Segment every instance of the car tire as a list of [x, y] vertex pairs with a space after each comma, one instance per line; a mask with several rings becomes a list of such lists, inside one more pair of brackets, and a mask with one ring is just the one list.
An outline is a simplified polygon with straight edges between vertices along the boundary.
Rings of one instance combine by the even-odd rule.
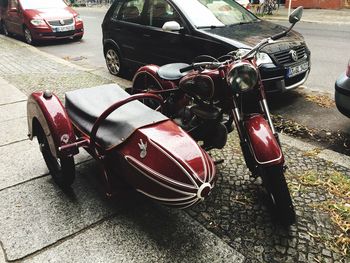
[[41, 126], [38, 129], [37, 138], [41, 152], [49, 171], [53, 179], [57, 185], [64, 189], [68, 189], [71, 186], [75, 179], [75, 168], [74, 157], [63, 157], [57, 158], [52, 155], [46, 136]]
[[118, 76], [122, 76], [126, 71], [122, 58], [119, 51], [115, 47], [111, 46], [107, 46], [105, 49], [105, 59], [107, 68], [112, 75]]
[[35, 44], [35, 40], [34, 40], [31, 32], [29, 28], [25, 27], [24, 26], [23, 31], [24, 39], [27, 44], [33, 45]]
[[0, 28], [0, 32], [4, 34], [5, 36], [9, 36], [9, 32], [6, 25], [4, 21], [1, 21]]
[[79, 35], [81, 36], [76, 36], [72, 38], [76, 41], [77, 41], [81, 40], [83, 37], [83, 35]]

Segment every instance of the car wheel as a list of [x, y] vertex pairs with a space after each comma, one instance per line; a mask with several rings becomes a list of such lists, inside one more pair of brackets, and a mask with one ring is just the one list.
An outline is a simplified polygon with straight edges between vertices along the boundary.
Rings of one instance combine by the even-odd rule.
[[65, 189], [69, 188], [75, 179], [75, 168], [74, 157], [58, 158], [54, 157], [51, 152], [47, 139], [42, 127], [39, 127], [37, 137], [40, 149], [46, 164], [51, 175], [56, 184]]
[[106, 48], [105, 53], [105, 58], [106, 64], [108, 69], [111, 74], [117, 76], [121, 76], [125, 71], [124, 65], [123, 64], [122, 59], [119, 52], [118, 51], [115, 47], [110, 46]]
[[30, 30], [26, 27], [25, 26], [23, 30], [25, 41], [28, 44], [32, 44], [30, 45], [34, 44], [35, 41], [34, 40], [32, 36], [32, 34]]
[[7, 27], [4, 21], [2, 21], [1, 24], [1, 30], [0, 31], [6, 36], [10, 35], [9, 34]]
[[77, 41], [81, 40], [83, 37], [83, 35], [79, 35], [81, 36], [75, 36], [73, 39]]

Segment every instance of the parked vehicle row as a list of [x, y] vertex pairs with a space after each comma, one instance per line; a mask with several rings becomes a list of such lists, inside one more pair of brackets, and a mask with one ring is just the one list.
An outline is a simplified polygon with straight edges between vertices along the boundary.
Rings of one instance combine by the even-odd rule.
[[[117, 75], [130, 68], [134, 70], [146, 64], [153, 64], [162, 65], [176, 62], [191, 63], [195, 57], [205, 54], [216, 58], [238, 49], [244, 49], [249, 50], [262, 40], [276, 32], [286, 30], [286, 28], [260, 19], [237, 3], [231, 0], [189, 0], [185, 1], [177, 0], [116, 0], [107, 13], [102, 24], [103, 36], [103, 48], [107, 66], [111, 74]], [[268, 92], [283, 91], [298, 87], [306, 81], [310, 68], [310, 52], [303, 38], [299, 33], [292, 31], [285, 39], [272, 43], [260, 50], [257, 61], [263, 82]]]
[[13, 34], [22, 36], [28, 44], [32, 44], [41, 40], [51, 40], [68, 38], [72, 38], [78, 40], [82, 38], [84, 33], [84, 29], [83, 22], [79, 14], [70, 7], [62, 0], [49, 0], [0, 0], [0, 31], [6, 35]]

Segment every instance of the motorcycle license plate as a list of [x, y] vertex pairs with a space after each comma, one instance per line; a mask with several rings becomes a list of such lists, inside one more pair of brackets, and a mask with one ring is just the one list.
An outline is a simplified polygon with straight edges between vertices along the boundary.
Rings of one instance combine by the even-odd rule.
[[307, 62], [305, 62], [299, 65], [287, 68], [287, 77], [290, 78], [300, 74], [307, 71], [309, 67], [309, 63]]
[[62, 32], [71, 31], [75, 29], [74, 25], [68, 25], [70, 26], [65, 26], [53, 28], [53, 32]]

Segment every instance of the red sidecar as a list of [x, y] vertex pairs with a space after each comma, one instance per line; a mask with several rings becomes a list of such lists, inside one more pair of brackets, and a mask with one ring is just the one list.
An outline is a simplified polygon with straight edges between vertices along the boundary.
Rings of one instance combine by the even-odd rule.
[[185, 208], [193, 205], [204, 199], [210, 192], [214, 185], [217, 178], [214, 163], [207, 153], [201, 149], [193, 139], [177, 125], [159, 112], [151, 109], [137, 100], [152, 99], [162, 102], [160, 97], [152, 94], [140, 94], [131, 96], [117, 85], [111, 84], [90, 88], [77, 90], [66, 93], [65, 108], [56, 96], [50, 92], [35, 92], [30, 95], [27, 106], [29, 134], [30, 139], [37, 135], [41, 151], [53, 179], [62, 187], [67, 187], [72, 184], [75, 176], [74, 155], [79, 154], [79, 147], [83, 147], [102, 165], [102, 174], [107, 196], [111, 196], [114, 192], [112, 181], [123, 180], [139, 192], [163, 204], [179, 208]]

